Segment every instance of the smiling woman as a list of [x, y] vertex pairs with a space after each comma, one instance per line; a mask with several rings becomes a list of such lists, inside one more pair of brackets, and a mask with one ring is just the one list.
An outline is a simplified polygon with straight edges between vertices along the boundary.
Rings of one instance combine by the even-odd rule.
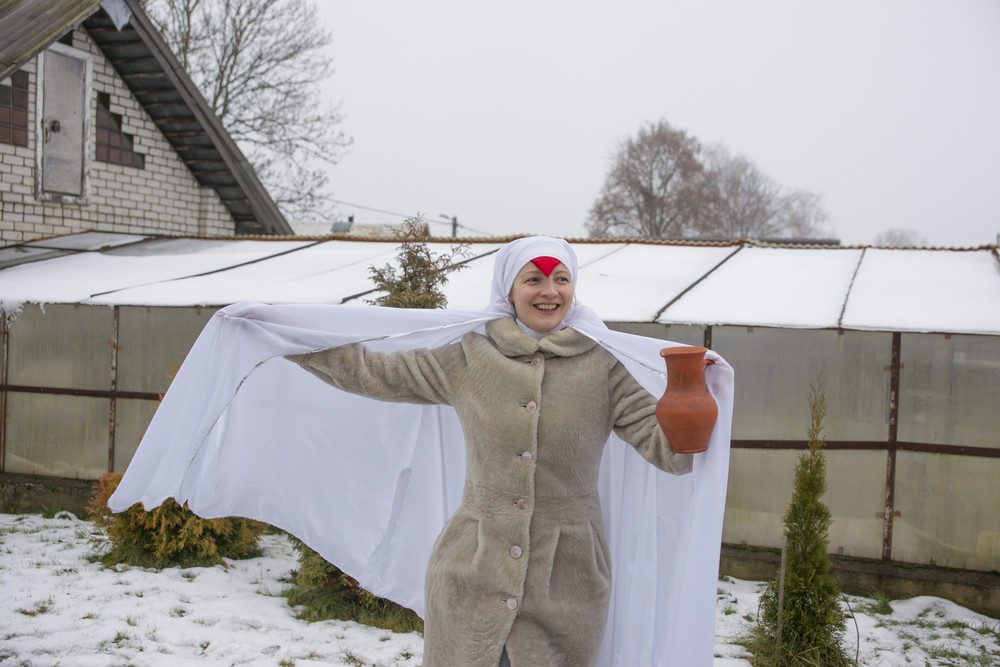
[[693, 456], [673, 451], [655, 417], [656, 399], [633, 378], [615, 356], [572, 326], [587, 319], [600, 323], [591, 310], [574, 302], [575, 255], [566, 241], [531, 236], [505, 245], [496, 256], [493, 303], [512, 315], [487, 322], [484, 334], [471, 333], [449, 346], [384, 354], [356, 344], [287, 357], [319, 378], [343, 391], [387, 401], [452, 405], [465, 432], [468, 457], [462, 503], [441, 531], [431, 554], [426, 576], [425, 659], [429, 665], [593, 665], [600, 649], [611, 593], [611, 561], [598, 494], [599, 467], [605, 444], [612, 431], [658, 469], [677, 476], [691, 472]]
[[515, 278], [510, 294], [511, 302], [515, 309], [517, 320], [522, 324], [537, 333], [546, 333], [552, 331], [561, 325], [574, 298], [574, 287], [571, 273], [568, 268], [555, 258], [547, 256], [540, 256], [533, 259], [522, 267]]

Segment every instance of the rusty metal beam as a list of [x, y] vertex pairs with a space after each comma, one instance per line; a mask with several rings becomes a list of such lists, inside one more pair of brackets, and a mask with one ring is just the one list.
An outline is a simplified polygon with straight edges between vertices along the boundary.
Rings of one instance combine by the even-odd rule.
[[2, 320], [2, 343], [0, 347], [0, 379], [0, 473], [5, 471], [5, 448], [7, 424], [7, 385], [9, 338], [9, 321], [6, 312], [0, 310], [0, 320]]
[[[947, 455], [956, 455], [985, 458], [1000, 458], [1000, 448], [978, 447], [947, 444], [896, 441], [896, 451], [931, 453]], [[808, 441], [802, 440], [757, 440], [742, 439], [730, 441], [733, 449], [805, 450], [809, 448]], [[823, 449], [832, 450], [877, 450], [888, 451], [889, 445], [888, 441], [826, 441]]]
[[150, 392], [137, 392], [131, 391], [83, 389], [18, 385], [12, 385], [4, 383], [0, 388], [1, 392], [13, 392], [43, 394], [79, 396], [85, 397], [146, 400], [158, 401], [162, 398], [161, 394]]
[[113, 306], [112, 336], [109, 342], [111, 348], [110, 363], [110, 387], [112, 395], [109, 402], [109, 426], [108, 459], [107, 472], [113, 472], [114, 470], [117, 397], [115, 395], [117, 388], [117, 371], [119, 347], [119, 334], [120, 306]]
[[884, 512], [882, 560], [887, 562], [891, 560], [891, 555], [893, 535], [893, 521], [895, 514], [894, 500], [896, 467], [898, 446], [898, 421], [901, 357], [901, 332], [893, 332], [892, 338], [889, 404], [890, 411], [889, 416], [886, 467], [885, 498], [885, 508]]

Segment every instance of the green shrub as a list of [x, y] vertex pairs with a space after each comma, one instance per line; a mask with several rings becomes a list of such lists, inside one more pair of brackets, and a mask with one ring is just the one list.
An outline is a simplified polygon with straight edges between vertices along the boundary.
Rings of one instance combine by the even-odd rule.
[[105, 565], [124, 564], [157, 568], [172, 566], [186, 567], [215, 565], [223, 562], [223, 558], [239, 559], [259, 556], [258, 538], [265, 528], [266, 524], [242, 518], [202, 519], [172, 499], [167, 500], [152, 511], [145, 511], [139, 503], [120, 513], [111, 513], [106, 502], [121, 481], [121, 473], [105, 473], [95, 485], [94, 493], [87, 507], [89, 518], [105, 529], [110, 540], [111, 548], [100, 559]]
[[846, 619], [840, 604], [840, 592], [830, 573], [831, 566], [828, 554], [828, 532], [832, 515], [820, 498], [826, 489], [826, 465], [822, 450], [825, 440], [822, 435], [827, 406], [820, 379], [812, 386], [808, 401], [812, 420], [808, 431], [809, 451], [801, 455], [796, 469], [793, 496], [784, 518], [786, 550], [783, 597], [779, 596], [780, 576], [771, 582], [761, 599], [759, 616], [744, 644], [753, 655], [750, 661], [755, 667], [845, 667], [855, 663], [847, 655], [843, 646]]
[[299, 568], [295, 574], [294, 586], [284, 593], [291, 605], [301, 607], [297, 616], [303, 620], [312, 621], [332, 619], [349, 620], [398, 632], [423, 631], [423, 622], [413, 611], [388, 600], [376, 596], [361, 587], [357, 581], [327, 561], [323, 557], [300, 541], [295, 540], [299, 553]]
[[387, 264], [380, 268], [373, 266], [369, 267], [369, 274], [381, 295], [367, 302], [374, 305], [401, 308], [443, 308], [448, 304], [442, 288], [446, 284], [450, 273], [466, 268], [460, 260], [468, 254], [468, 247], [463, 245], [453, 247], [449, 253], [435, 256], [424, 242], [431, 237], [420, 215], [405, 221], [395, 235], [400, 244], [395, 265]]

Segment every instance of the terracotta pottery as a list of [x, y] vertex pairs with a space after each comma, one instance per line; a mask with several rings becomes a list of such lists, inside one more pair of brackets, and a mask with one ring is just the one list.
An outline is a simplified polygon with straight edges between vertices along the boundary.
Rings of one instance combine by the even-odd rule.
[[656, 405], [656, 417], [674, 452], [683, 453], [694, 453], [706, 451], [718, 414], [718, 408], [704, 381], [704, 367], [714, 362], [704, 359], [707, 348], [681, 346], [661, 349], [660, 353], [665, 361], [667, 369], [667, 389]]

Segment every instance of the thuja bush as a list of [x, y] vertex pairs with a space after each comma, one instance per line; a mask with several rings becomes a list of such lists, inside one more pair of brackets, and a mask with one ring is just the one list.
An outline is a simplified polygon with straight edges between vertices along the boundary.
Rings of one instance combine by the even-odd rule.
[[110, 549], [99, 558], [107, 566], [122, 563], [138, 566], [157, 568], [173, 566], [185, 567], [214, 565], [223, 562], [223, 558], [238, 559], [254, 557], [260, 554], [258, 538], [266, 528], [266, 524], [241, 518], [202, 519], [172, 499], [168, 499], [155, 509], [147, 511], [138, 503], [122, 513], [111, 513], [106, 504], [121, 480], [121, 473], [105, 473], [97, 483], [87, 508], [89, 518], [105, 529], [110, 541]]
[[465, 268], [461, 261], [468, 253], [468, 247], [463, 245], [453, 247], [448, 254], [433, 255], [426, 243], [429, 233], [421, 218], [417, 216], [406, 220], [394, 236], [401, 242], [395, 265], [387, 264], [382, 267], [369, 266], [369, 274], [381, 295], [368, 302], [374, 305], [401, 308], [444, 308], [447, 304], [447, 299], [441, 289], [448, 280], [449, 274]]
[[353, 620], [357, 622], [398, 632], [423, 631], [423, 622], [413, 611], [383, 598], [378, 597], [362, 588], [356, 580], [346, 574], [303, 543], [296, 540], [300, 553], [299, 567], [295, 574], [293, 587], [286, 591], [285, 595], [291, 605], [299, 607], [298, 617], [308, 621], [316, 621], [330, 619]]
[[781, 572], [762, 595], [758, 620], [745, 640], [745, 646], [754, 655], [750, 662], [756, 667], [844, 667], [855, 664], [847, 655], [843, 646], [846, 618], [840, 603], [840, 592], [830, 573], [831, 566], [828, 554], [828, 532], [832, 516], [821, 498], [826, 489], [826, 470], [822, 434], [827, 408], [821, 376], [812, 387], [808, 399], [811, 421], [808, 431], [809, 451], [799, 457], [795, 475], [793, 496], [784, 518], [785, 535], [784, 584], [781, 588]]

